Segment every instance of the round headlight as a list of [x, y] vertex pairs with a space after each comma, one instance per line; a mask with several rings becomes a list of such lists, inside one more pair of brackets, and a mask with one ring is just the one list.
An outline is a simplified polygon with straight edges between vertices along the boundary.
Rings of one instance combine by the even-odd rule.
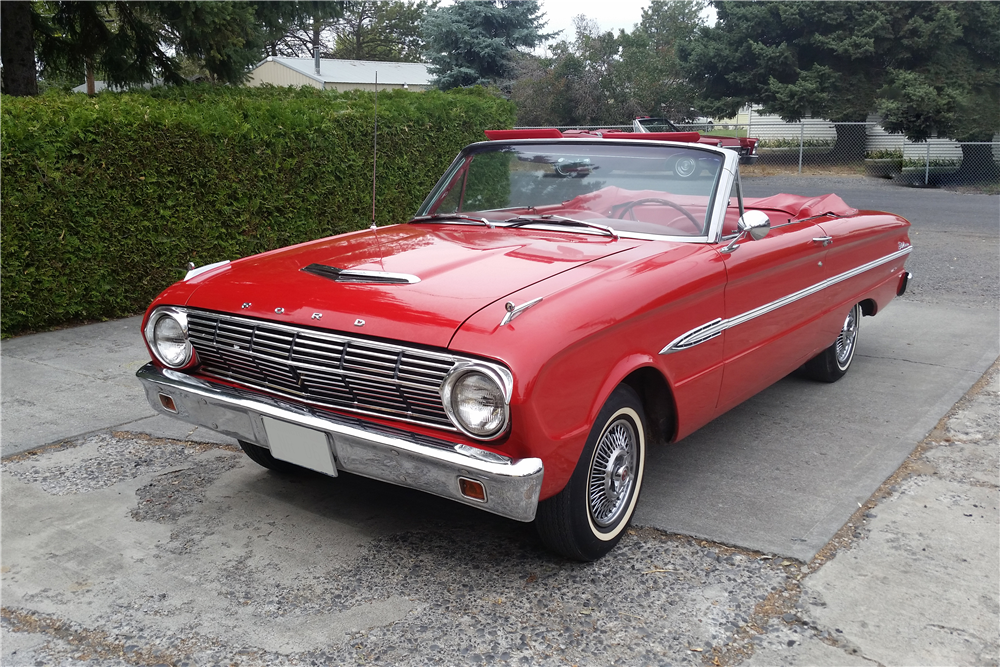
[[487, 375], [478, 371], [471, 371], [464, 374], [455, 381], [450, 391], [450, 400], [451, 414], [461, 428], [476, 437], [488, 437], [496, 434], [506, 426], [507, 406], [503, 390], [495, 380]]
[[161, 361], [171, 367], [178, 368], [187, 364], [191, 360], [192, 351], [185, 328], [179, 320], [169, 314], [163, 314], [155, 322], [152, 332], [152, 344]]

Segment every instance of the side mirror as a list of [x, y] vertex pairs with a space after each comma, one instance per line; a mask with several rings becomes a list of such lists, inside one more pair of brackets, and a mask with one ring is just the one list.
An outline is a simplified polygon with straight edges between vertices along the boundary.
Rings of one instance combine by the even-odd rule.
[[765, 237], [769, 233], [770, 227], [770, 221], [767, 215], [763, 211], [757, 210], [751, 210], [745, 212], [739, 219], [737, 223], [738, 234], [721, 252], [725, 254], [731, 253], [739, 247], [738, 243], [748, 237], [753, 240], [759, 240]]
[[770, 227], [770, 221], [767, 215], [763, 211], [757, 210], [751, 210], [745, 212], [739, 219], [737, 225], [738, 229], [741, 234], [749, 234], [753, 240], [759, 240], [765, 237], [769, 233]]

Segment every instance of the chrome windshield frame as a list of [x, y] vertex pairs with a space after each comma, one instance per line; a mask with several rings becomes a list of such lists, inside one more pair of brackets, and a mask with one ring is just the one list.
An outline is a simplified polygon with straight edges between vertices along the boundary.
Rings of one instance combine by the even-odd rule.
[[[620, 238], [628, 239], [710, 244], [719, 242], [733, 181], [738, 178], [739, 156], [734, 151], [719, 147], [685, 142], [637, 139], [609, 139], [588, 137], [574, 138], [556, 139], [520, 139], [476, 142], [465, 147], [452, 162], [418, 209], [416, 215], [426, 215], [426, 210], [457, 171], [462, 168], [470, 154], [480, 152], [484, 147], [557, 144], [593, 145], [648, 146], [661, 148], [666, 146], [692, 149], [711, 153], [721, 157], [723, 161], [715, 190], [710, 197], [709, 208], [711, 214], [706, 234], [695, 236], [681, 236], [624, 231], [616, 228], [615, 232]], [[529, 227], [557, 232], [605, 236], [607, 234], [583, 227], [574, 228], [569, 226], [545, 226], [543, 221]], [[495, 227], [502, 228], [511, 226], [501, 221], [494, 221]], [[441, 224], [455, 224], [445, 221]]]

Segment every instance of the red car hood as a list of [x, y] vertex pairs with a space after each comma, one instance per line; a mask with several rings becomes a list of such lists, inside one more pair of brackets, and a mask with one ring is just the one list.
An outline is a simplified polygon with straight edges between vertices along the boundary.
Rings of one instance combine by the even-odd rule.
[[[638, 242], [576, 233], [568, 234], [470, 226], [428, 224], [424, 225], [401, 225], [319, 240], [242, 259], [181, 284], [193, 289], [185, 305], [288, 323], [446, 348], [458, 327], [478, 310], [527, 286], [586, 263], [634, 247]], [[407, 274], [419, 278], [419, 282], [408, 284], [345, 283], [301, 270], [313, 264], [345, 269]], [[170, 301], [169, 290], [159, 302]]]

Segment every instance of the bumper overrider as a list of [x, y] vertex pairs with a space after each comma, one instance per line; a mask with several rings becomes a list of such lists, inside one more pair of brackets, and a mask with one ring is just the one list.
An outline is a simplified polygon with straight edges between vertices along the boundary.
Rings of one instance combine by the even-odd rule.
[[[324, 434], [337, 470], [349, 472], [440, 496], [519, 521], [534, 520], [543, 474], [543, 465], [539, 458], [514, 459], [459, 443], [418, 435], [355, 418], [336, 414], [203, 380], [149, 363], [137, 372], [151, 406], [160, 413], [220, 432], [234, 438], [271, 448], [264, 419], [275, 420]], [[485, 489], [485, 501], [463, 495], [460, 480], [479, 482]]]

